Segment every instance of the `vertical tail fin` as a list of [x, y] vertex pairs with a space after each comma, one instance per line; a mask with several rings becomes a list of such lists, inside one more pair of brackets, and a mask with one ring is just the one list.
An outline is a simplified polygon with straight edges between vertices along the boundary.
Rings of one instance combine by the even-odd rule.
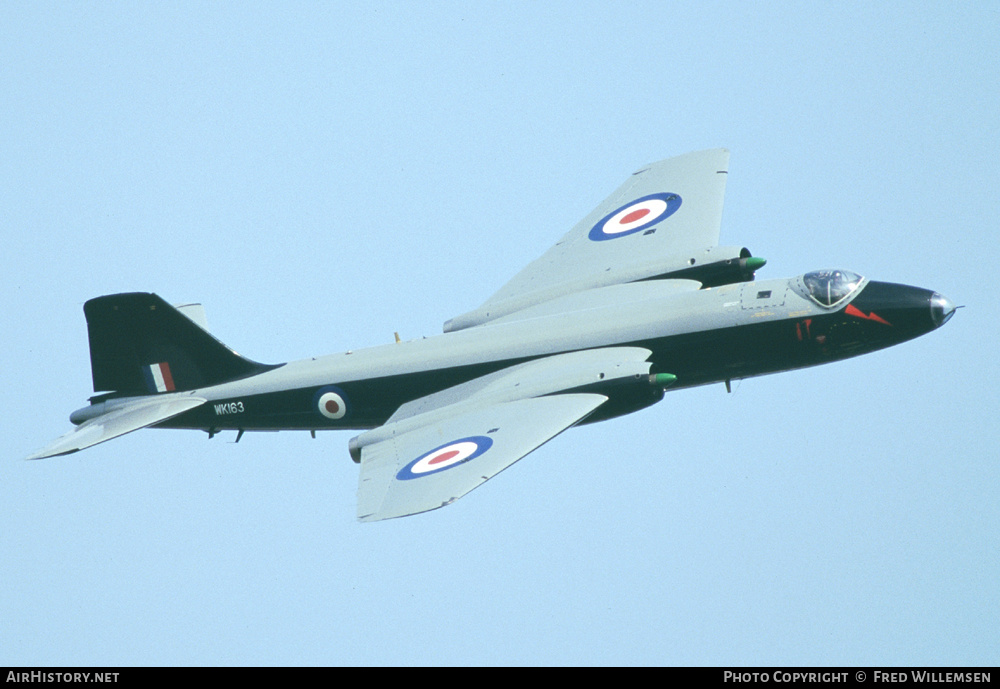
[[94, 392], [112, 391], [124, 395], [143, 395], [163, 392], [191, 390], [250, 376], [274, 368], [245, 358], [230, 349], [189, 318], [154, 293], [126, 293], [95, 298], [85, 303], [84, 310], [88, 325]]

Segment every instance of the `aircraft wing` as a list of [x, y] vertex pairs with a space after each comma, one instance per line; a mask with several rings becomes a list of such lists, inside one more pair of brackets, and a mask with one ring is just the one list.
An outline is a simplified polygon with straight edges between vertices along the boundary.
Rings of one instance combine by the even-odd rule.
[[359, 489], [358, 516], [361, 521], [373, 521], [415, 514], [444, 506], [461, 497], [586, 416], [608, 399], [599, 394], [566, 394], [527, 399], [492, 405], [454, 417], [438, 425], [424, 427], [363, 448]]
[[594, 389], [603, 382], [648, 380], [650, 350], [629, 346], [561, 354], [515, 366], [403, 405], [386, 424], [351, 440], [351, 453], [361, 464], [358, 495], [358, 519], [367, 522], [415, 514], [450, 504], [569, 427], [581, 421], [609, 399]]
[[40, 459], [75, 452], [136, 430], [150, 426], [206, 403], [206, 399], [187, 395], [162, 395], [156, 397], [109, 401], [105, 403], [114, 405], [104, 413], [87, 420], [43, 449], [31, 455], [25, 459]]
[[526, 267], [477, 309], [452, 319], [445, 324], [445, 332], [472, 327], [549, 300], [585, 290], [658, 277], [721, 257], [728, 259], [740, 252], [738, 248], [717, 249], [720, 230], [729, 155], [728, 149], [714, 149], [692, 153], [651, 164], [639, 170], [542, 256]]

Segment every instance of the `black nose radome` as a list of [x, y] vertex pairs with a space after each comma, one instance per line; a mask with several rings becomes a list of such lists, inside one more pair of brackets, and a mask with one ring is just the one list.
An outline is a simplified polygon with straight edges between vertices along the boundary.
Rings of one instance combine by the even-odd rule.
[[930, 302], [931, 316], [937, 328], [941, 326], [948, 321], [955, 312], [956, 306], [952, 301], [940, 294], [935, 292], [931, 297]]

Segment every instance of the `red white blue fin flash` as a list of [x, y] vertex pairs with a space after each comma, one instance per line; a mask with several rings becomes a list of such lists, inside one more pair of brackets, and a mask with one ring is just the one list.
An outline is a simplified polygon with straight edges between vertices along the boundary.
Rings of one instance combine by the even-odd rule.
[[151, 391], [160, 392], [170, 392], [175, 390], [175, 385], [168, 362], [160, 362], [143, 367], [143, 373], [148, 387]]

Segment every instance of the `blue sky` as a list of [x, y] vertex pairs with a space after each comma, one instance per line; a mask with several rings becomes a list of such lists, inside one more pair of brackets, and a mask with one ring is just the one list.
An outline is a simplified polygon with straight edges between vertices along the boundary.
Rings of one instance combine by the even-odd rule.
[[[279, 3], [5, 3], [0, 6], [0, 282], [4, 289], [0, 501], [0, 665], [267, 664], [514, 664], [881, 665], [996, 664], [1000, 611], [997, 308], [994, 292], [1000, 136], [1000, 10], [996, 3]], [[761, 277], [781, 277], [835, 265], [878, 279], [930, 287], [966, 306], [944, 328], [913, 342], [850, 361], [802, 371], [670, 394], [656, 407], [606, 423], [571, 430], [446, 510], [365, 526], [354, 521], [357, 469], [345, 448], [352, 433], [245, 435], [142, 431], [68, 457], [28, 463], [22, 459], [71, 427], [66, 417], [92, 394], [83, 301], [108, 292], [154, 291], [173, 303], [203, 302], [214, 334], [250, 358], [272, 363], [438, 333], [444, 320], [475, 307], [555, 241], [643, 163], [717, 145], [732, 151], [721, 241], [769, 259]]]

